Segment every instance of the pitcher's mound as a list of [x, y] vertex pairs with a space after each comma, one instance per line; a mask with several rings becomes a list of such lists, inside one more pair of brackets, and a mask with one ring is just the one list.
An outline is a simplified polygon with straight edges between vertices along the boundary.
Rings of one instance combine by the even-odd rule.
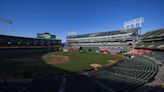
[[67, 62], [69, 61], [69, 57], [68, 56], [64, 56], [58, 55], [59, 56], [54, 55], [56, 56], [52, 56], [51, 60], [47, 63], [50, 64], [58, 64], [62, 63]]

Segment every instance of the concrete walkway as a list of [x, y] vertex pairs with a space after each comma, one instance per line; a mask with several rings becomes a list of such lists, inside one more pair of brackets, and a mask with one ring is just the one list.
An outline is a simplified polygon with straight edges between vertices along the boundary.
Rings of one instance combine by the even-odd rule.
[[64, 92], [66, 80], [66, 78], [63, 78], [62, 83], [60, 87], [59, 92]]

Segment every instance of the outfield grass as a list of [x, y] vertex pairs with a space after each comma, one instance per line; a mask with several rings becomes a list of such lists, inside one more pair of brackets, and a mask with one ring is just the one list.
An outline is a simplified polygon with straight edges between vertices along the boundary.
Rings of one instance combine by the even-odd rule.
[[123, 58], [119, 56], [117, 56], [103, 55], [99, 53], [89, 52], [53, 52], [46, 54], [41, 58], [43, 58], [43, 62], [44, 60], [47, 64], [52, 58], [52, 56], [57, 55], [68, 56], [70, 60], [67, 62], [66, 62], [59, 64], [52, 64], [54, 67], [62, 69], [68, 71], [74, 72], [82, 70], [91, 69], [91, 67], [89, 65], [94, 63], [99, 64], [107, 64], [108, 62], [108, 60], [119, 60]]

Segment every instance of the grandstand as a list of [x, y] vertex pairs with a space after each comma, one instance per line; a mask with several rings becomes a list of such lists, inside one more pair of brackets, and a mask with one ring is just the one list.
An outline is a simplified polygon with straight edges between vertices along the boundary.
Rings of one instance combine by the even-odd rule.
[[61, 40], [53, 39], [44, 39], [32, 38], [22, 37], [12, 36], [0, 35], [0, 46], [1, 50], [3, 48], [53, 48], [57, 50], [59, 50], [59, 49], [61, 46]]
[[145, 33], [141, 39], [141, 42], [138, 43], [136, 47], [137, 48], [144, 48], [149, 49], [160, 50], [164, 50], [164, 40], [163, 42], [164, 38], [164, 28], [160, 28], [162, 29], [159, 29]]
[[73, 35], [67, 36], [67, 45], [70, 47], [75, 47], [80, 48], [78, 47], [89, 48], [91, 50], [95, 50], [99, 48], [104, 47], [110, 50], [111, 51], [118, 51], [116, 52], [124, 51], [128, 50], [128, 45], [133, 43], [133, 39], [136, 43], [137, 39], [137, 37], [139, 28], [131, 28], [133, 29], [120, 30], [105, 32], [94, 33], [78, 35]]
[[143, 54], [154, 58], [162, 63], [164, 63], [164, 58], [163, 60], [164, 56], [163, 58], [164, 54], [162, 51], [152, 51], [154, 52], [145, 53]]
[[123, 60], [121, 61], [117, 64], [111, 67], [107, 67], [99, 70], [95, 72], [89, 72], [89, 76], [90, 75], [96, 80], [103, 83], [107, 86], [116, 91], [117, 92], [131, 92], [130, 90], [142, 85], [150, 80], [152, 80], [157, 73], [158, 71], [158, 67], [154, 62], [147, 59], [141, 56], [137, 56], [137, 57], [127, 60]]

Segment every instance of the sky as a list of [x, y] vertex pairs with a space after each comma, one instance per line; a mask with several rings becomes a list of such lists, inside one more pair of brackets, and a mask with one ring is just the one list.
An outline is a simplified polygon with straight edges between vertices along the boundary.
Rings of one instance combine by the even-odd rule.
[[124, 29], [123, 24], [123, 22], [133, 19], [141, 17], [144, 17], [144, 21], [142, 29], [142, 34], [145, 34], [144, 33], [155, 29], [164, 28], [164, 0], [0, 0], [0, 18], [11, 20], [13, 22], [9, 27], [0, 23], [0, 34], [19, 36], [28, 37], [33, 37], [35, 38], [37, 33], [41, 33], [48, 32], [56, 35], [57, 38], [60, 39], [64, 42], [66, 41], [66, 37], [69, 32], [75, 32], [78, 34], [82, 34], [98, 32], [112, 31], [120, 29]]

